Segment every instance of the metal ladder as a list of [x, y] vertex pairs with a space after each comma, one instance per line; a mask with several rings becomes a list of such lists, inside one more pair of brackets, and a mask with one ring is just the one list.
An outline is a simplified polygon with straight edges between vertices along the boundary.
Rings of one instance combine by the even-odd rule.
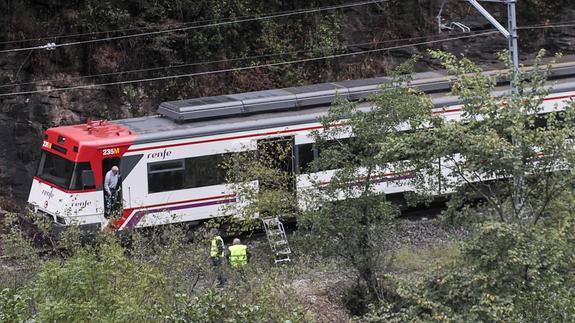
[[291, 262], [290, 256], [291, 254], [291, 250], [288, 243], [283, 224], [278, 217], [267, 217], [262, 219], [270, 247], [275, 256], [275, 263]]

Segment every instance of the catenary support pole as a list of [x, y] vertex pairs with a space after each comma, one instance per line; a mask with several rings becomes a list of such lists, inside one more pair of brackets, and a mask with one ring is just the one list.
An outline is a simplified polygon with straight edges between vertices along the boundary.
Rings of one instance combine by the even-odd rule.
[[513, 70], [513, 78], [511, 81], [511, 87], [514, 94], [518, 93], [517, 92], [517, 86], [519, 71], [519, 59], [518, 36], [517, 30], [516, 9], [516, 0], [508, 0], [507, 4], [508, 18], [508, 30], [510, 34], [508, 38], [509, 44], [509, 49]]
[[[508, 41], [508, 48], [511, 61], [512, 74], [510, 82], [512, 96], [518, 95], [519, 69], [519, 55], [518, 40], [517, 25], [516, 6], [517, 0], [467, 0], [471, 5], [477, 9], [479, 13], [489, 21]], [[512, 197], [515, 214], [521, 219], [525, 217], [524, 202], [521, 192], [524, 180], [523, 168], [519, 167], [514, 170], [513, 181], [513, 190]], [[496, 19], [478, 2], [493, 2], [507, 5], [507, 29]], [[445, 2], [441, 4], [441, 9], [437, 18], [441, 32], [441, 16]], [[520, 147], [522, 142], [512, 137], [512, 143], [514, 147]], [[522, 161], [518, 160], [518, 164], [521, 165]], [[522, 157], [518, 156], [519, 159]]]
[[[507, 5], [508, 24], [506, 29], [476, 0], [467, 0], [472, 5], [506, 37], [508, 41], [509, 51], [512, 67], [512, 78], [510, 82], [513, 97], [518, 94], [519, 71], [519, 56], [516, 9], [516, 0], [479, 0], [484, 1], [504, 3]], [[513, 190], [512, 197], [515, 214], [521, 219], [525, 217], [524, 200], [521, 191], [523, 186], [524, 176], [522, 169], [520, 167], [514, 170], [513, 181]], [[513, 137], [512, 142], [513, 146], [517, 147], [521, 146], [521, 142]]]
[[[519, 70], [519, 56], [518, 39], [516, 15], [516, 4], [517, 0], [467, 0], [470, 4], [476, 8], [479, 12], [482, 15], [508, 40], [509, 48], [509, 53], [511, 57], [511, 61], [513, 70], [513, 74], [511, 82], [511, 88], [514, 95], [517, 91], [517, 86]], [[478, 2], [481, 1], [503, 3], [507, 4], [508, 22], [507, 29], [502, 25]]]

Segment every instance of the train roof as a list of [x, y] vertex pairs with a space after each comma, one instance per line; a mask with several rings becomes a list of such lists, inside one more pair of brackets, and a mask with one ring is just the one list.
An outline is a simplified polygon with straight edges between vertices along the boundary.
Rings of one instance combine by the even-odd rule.
[[[278, 111], [311, 108], [319, 106], [331, 105], [338, 98], [353, 101], [365, 99], [381, 90], [382, 85], [389, 84], [392, 80], [388, 77], [378, 77], [374, 78], [326, 83], [303, 86], [235, 94], [206, 97], [175, 101], [164, 102], [160, 104], [157, 113], [179, 123], [184, 122], [191, 122], [211, 118], [223, 118], [261, 113], [266, 113]], [[415, 74], [409, 85], [427, 93], [448, 92], [451, 87], [453, 77], [447, 75], [445, 71], [432, 71]], [[569, 63], [554, 64], [551, 77], [558, 78], [575, 74], [575, 63]], [[484, 72], [497, 76], [498, 83], [505, 84], [510, 82], [506, 78], [506, 74], [499, 70]]]
[[[213, 135], [317, 122], [321, 117], [326, 115], [332, 103], [338, 98], [354, 101], [361, 101], [380, 91], [382, 85], [390, 83], [391, 79], [384, 77], [328, 83], [298, 87], [243, 93], [161, 103], [156, 116], [126, 119], [113, 121], [138, 134], [135, 144]], [[426, 72], [415, 75], [412, 85], [428, 93], [445, 92], [449, 90], [449, 78], [441, 72]]]
[[[374, 78], [317, 84], [297, 87], [233, 94], [166, 102], [161, 103], [158, 110], [159, 114], [179, 122], [187, 122], [211, 118], [231, 117], [259, 113], [266, 113], [285, 110], [306, 109], [321, 106], [331, 105], [338, 97], [345, 100], [356, 101], [364, 99], [378, 92], [382, 86], [391, 82], [391, 78], [385, 77]], [[439, 72], [425, 72], [417, 75], [413, 82], [414, 86], [428, 93], [449, 90], [449, 79]]]
[[[326, 115], [330, 106], [338, 97], [355, 101], [361, 101], [380, 91], [382, 85], [391, 82], [390, 78], [384, 77], [345, 81], [279, 89], [165, 102], [161, 103], [158, 111], [159, 115], [139, 118], [134, 118], [115, 121], [138, 134], [136, 143], [155, 142], [170, 139], [179, 139], [220, 134], [317, 122], [321, 117]], [[457, 104], [457, 98], [447, 95], [451, 88], [453, 77], [447, 75], [445, 71], [433, 71], [415, 74], [409, 85], [432, 95], [433, 102], [437, 107]], [[551, 77], [559, 80], [554, 91], [575, 90], [575, 82], [564, 78], [575, 74], [575, 62], [555, 63]], [[502, 77], [497, 80], [501, 86], [496, 90], [503, 92], [507, 90], [508, 81]], [[492, 75], [500, 75], [504, 71], [498, 70], [485, 72]]]
[[[199, 98], [161, 103], [157, 115], [144, 117], [118, 120], [101, 124], [67, 126], [57, 128], [59, 133], [65, 133], [69, 136], [78, 137], [85, 142], [90, 141], [94, 144], [119, 143], [123, 137], [135, 138], [134, 144], [154, 142], [220, 134], [317, 122], [321, 117], [326, 115], [332, 103], [338, 98], [356, 101], [361, 101], [380, 91], [383, 84], [388, 84], [392, 81], [386, 77], [378, 77], [368, 79], [354, 80], [244, 93]], [[447, 106], [457, 104], [457, 98], [447, 95], [451, 88], [453, 77], [446, 75], [445, 71], [433, 71], [416, 74], [409, 85], [431, 94], [435, 106]], [[555, 91], [575, 90], [575, 82], [567, 77], [575, 75], [575, 62], [554, 64], [551, 77], [559, 80]], [[508, 81], [502, 78], [498, 80], [501, 86], [497, 90], [503, 92], [507, 90]], [[501, 75], [502, 71], [495, 70], [485, 72], [494, 75]], [[370, 103], [362, 103], [365, 108], [369, 107]]]

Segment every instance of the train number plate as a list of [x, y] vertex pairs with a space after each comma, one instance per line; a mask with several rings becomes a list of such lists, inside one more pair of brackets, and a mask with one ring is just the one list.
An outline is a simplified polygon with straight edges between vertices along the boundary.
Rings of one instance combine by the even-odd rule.
[[103, 149], [102, 151], [102, 155], [104, 156], [115, 155], [120, 153], [120, 148], [111, 148], [107, 149]]

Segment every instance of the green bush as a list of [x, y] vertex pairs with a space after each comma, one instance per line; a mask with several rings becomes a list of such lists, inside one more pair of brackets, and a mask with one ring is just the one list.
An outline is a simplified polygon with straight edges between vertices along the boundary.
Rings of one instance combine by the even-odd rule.
[[289, 291], [284, 292], [280, 286], [265, 283], [251, 289], [244, 284], [235, 287], [230, 285], [224, 290], [211, 289], [198, 296], [179, 295], [177, 304], [171, 313], [167, 313], [163, 318], [168, 321], [189, 322], [310, 322], [314, 318], [298, 304]]
[[475, 235], [466, 243], [460, 260], [449, 268], [437, 268], [418, 282], [400, 281], [395, 291], [400, 296], [398, 300], [385, 303], [372, 311], [365, 319], [369, 321], [387, 320], [397, 322], [410, 320], [499, 321], [524, 322], [571, 322], [575, 320], [575, 276], [573, 270], [575, 263], [573, 255], [573, 225], [520, 227], [516, 224], [508, 224], [491, 222], [480, 225]]
[[37, 316], [40, 321], [84, 321], [88, 320], [106, 322], [154, 320], [154, 307], [161, 305], [161, 286], [164, 280], [163, 273], [152, 266], [143, 264], [139, 266], [125, 255], [122, 247], [114, 241], [109, 241], [94, 249], [88, 248], [80, 251], [74, 256], [67, 260], [54, 260], [47, 262], [39, 276], [33, 289]]
[[13, 322], [24, 321], [27, 317], [28, 309], [30, 298], [19, 290], [5, 288], [0, 291], [0, 322]]
[[254, 261], [242, 274], [223, 267], [224, 276], [229, 280], [223, 288], [213, 289], [212, 267], [207, 262], [207, 247], [202, 243], [189, 243], [184, 227], [174, 226], [159, 227], [145, 232], [135, 231], [123, 237], [124, 246], [117, 237], [101, 234], [87, 246], [73, 243], [75, 235], [70, 235], [57, 250], [68, 250], [52, 254], [42, 261], [35, 260], [35, 270], [19, 270], [29, 263], [18, 260], [27, 255], [35, 255], [37, 250], [25, 240], [15, 225], [14, 234], [3, 236], [3, 244], [16, 256], [13, 269], [2, 268], [0, 291], [0, 322], [26, 321], [57, 322], [135, 322], [158, 321], [213, 322], [313, 321], [313, 317], [301, 306], [293, 291], [278, 278], [281, 272], [263, 262]]

